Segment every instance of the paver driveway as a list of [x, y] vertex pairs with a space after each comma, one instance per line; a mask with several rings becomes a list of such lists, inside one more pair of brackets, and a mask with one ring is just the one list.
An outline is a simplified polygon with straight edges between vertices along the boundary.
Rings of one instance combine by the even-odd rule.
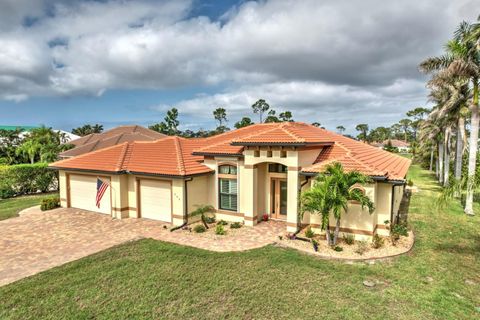
[[110, 216], [77, 209], [60, 208], [46, 212], [40, 212], [33, 210], [29, 213], [16, 218], [0, 221], [0, 286], [65, 263], [97, 252], [127, 241], [147, 237], [215, 251], [236, 251], [256, 248], [274, 242], [278, 235], [285, 232], [285, 225], [281, 223], [270, 222], [262, 223], [255, 227], [251, 228], [246, 227], [229, 236], [204, 236], [183, 231], [170, 232], [162, 226], [171, 226], [161, 222], [142, 219], [132, 219], [114, 220]]

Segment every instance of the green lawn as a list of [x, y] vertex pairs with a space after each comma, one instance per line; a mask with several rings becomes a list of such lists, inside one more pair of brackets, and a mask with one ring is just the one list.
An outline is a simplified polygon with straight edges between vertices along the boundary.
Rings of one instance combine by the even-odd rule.
[[[480, 317], [480, 217], [466, 217], [458, 203], [452, 203], [449, 208], [438, 212], [433, 209], [438, 191], [429, 174], [414, 166], [409, 177], [423, 190], [412, 198], [410, 220], [418, 240], [411, 254], [386, 262], [349, 264], [322, 260], [292, 250], [272, 246], [241, 253], [216, 253], [150, 240], [143, 240], [122, 245], [100, 253], [0, 288], [0, 319], [74, 318], [83, 319], [166, 318], [231, 319], [329, 319], [333, 318], [344, 319], [471, 319]], [[375, 288], [367, 288], [361, 283], [366, 279], [381, 282]]]
[[37, 205], [39, 205], [42, 199], [54, 196], [57, 194], [55, 193], [50, 193], [46, 194], [36, 195], [23, 196], [14, 198], [4, 199], [0, 199], [0, 220], [8, 219], [9, 218], [18, 216], [18, 212], [24, 209]]

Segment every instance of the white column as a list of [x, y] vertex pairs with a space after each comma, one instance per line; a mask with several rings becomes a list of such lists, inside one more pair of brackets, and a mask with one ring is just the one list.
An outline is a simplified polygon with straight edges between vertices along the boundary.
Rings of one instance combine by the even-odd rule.
[[241, 183], [242, 193], [243, 197], [240, 200], [241, 203], [240, 210], [244, 215], [244, 221], [246, 226], [254, 226], [257, 222], [257, 192], [257, 178], [256, 180], [257, 173], [257, 169], [252, 165], [245, 165], [244, 173], [243, 178]]
[[298, 212], [299, 190], [299, 167], [288, 167], [287, 180], [287, 232], [296, 232], [298, 228]]

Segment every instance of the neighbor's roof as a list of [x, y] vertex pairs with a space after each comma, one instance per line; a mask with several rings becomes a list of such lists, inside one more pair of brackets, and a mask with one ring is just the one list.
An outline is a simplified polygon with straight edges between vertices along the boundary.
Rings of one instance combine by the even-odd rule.
[[192, 151], [202, 143], [202, 139], [187, 139], [173, 136], [164, 138], [153, 142], [127, 142], [90, 153], [52, 163], [49, 167], [64, 169], [72, 169], [90, 171], [102, 171], [116, 173], [125, 173], [150, 174], [168, 176], [188, 176], [212, 172], [212, 169], [202, 164], [203, 157], [192, 155]]
[[157, 132], [137, 125], [130, 125], [128, 126], [120, 126], [101, 133], [95, 133], [70, 141], [69, 144], [75, 145], [75, 148], [63, 152], [58, 155], [62, 158], [65, 158], [77, 156], [86, 153], [98, 150], [127, 142], [136, 141], [152, 141], [160, 139], [166, 136], [166, 135]]
[[390, 141], [392, 146], [397, 148], [400, 147], [410, 147], [410, 144], [407, 142], [401, 140], [393, 139], [389, 139], [391, 140], [385, 140], [383, 143], [384, 146], [388, 144], [389, 141]]
[[303, 173], [321, 173], [327, 165], [334, 162], [341, 162], [347, 171], [357, 170], [365, 174], [392, 180], [403, 180], [410, 165], [410, 160], [392, 153], [373, 147], [369, 145], [329, 131], [303, 123], [295, 122], [287, 123], [273, 123], [252, 125], [247, 127], [204, 139], [188, 139], [176, 137], [169, 137], [153, 142], [128, 142], [123, 144], [52, 164], [56, 168], [108, 171], [113, 172], [125, 171], [176, 176], [186, 176], [211, 172], [212, 170], [201, 163], [204, 156], [219, 155], [242, 156], [245, 146], [254, 145], [282, 145], [300, 147], [314, 145], [318, 146], [319, 153], [313, 164], [301, 168]]

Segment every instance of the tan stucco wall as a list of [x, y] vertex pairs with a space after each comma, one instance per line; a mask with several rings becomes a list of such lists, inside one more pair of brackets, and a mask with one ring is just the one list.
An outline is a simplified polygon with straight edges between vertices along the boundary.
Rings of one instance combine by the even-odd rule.
[[59, 170], [59, 189], [60, 203], [62, 207], [67, 207], [67, 187], [66, 174], [64, 170]]

